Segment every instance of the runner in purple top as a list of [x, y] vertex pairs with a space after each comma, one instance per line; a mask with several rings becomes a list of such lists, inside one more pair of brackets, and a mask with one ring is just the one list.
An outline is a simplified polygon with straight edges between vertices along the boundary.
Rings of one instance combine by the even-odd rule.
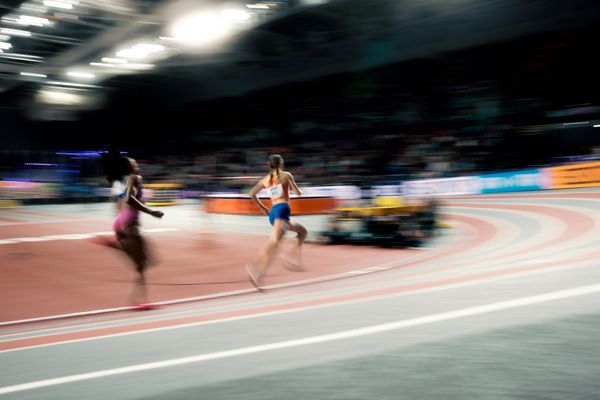
[[134, 263], [136, 268], [136, 277], [131, 297], [132, 303], [142, 309], [146, 309], [153, 308], [147, 302], [147, 294], [145, 282], [145, 273], [148, 263], [147, 245], [140, 231], [139, 215], [140, 211], [157, 218], [162, 218], [164, 214], [160, 211], [151, 209], [145, 206], [143, 198], [142, 187], [142, 179], [139, 173], [139, 168], [137, 163], [134, 159], [128, 158], [129, 168], [129, 174], [125, 194], [120, 211], [113, 225], [114, 230], [118, 241], [122, 249]]

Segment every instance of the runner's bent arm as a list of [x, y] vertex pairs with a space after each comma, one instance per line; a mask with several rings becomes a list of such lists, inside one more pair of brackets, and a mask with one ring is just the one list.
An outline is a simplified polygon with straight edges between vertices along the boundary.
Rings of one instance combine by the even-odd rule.
[[157, 218], [161, 218], [164, 214], [160, 211], [153, 210], [147, 207], [136, 198], [132, 195], [134, 184], [138, 182], [138, 178], [135, 176], [130, 176], [128, 180], [126, 192], [125, 199], [126, 204], [137, 210], [141, 211]]
[[297, 185], [292, 174], [288, 172], [288, 177], [290, 185], [292, 189], [297, 196], [302, 196], [302, 192]]
[[259, 200], [257, 196], [258, 192], [264, 188], [264, 185], [263, 180], [260, 180], [253, 188], [250, 192], [250, 196], [253, 202], [260, 208], [263, 213], [263, 214], [268, 215], [269, 213], [269, 209]]

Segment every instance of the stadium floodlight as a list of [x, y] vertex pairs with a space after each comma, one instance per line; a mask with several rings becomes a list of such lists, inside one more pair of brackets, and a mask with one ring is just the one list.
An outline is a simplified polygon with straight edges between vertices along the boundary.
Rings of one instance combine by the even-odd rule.
[[27, 31], [14, 29], [6, 28], [1, 28], [0, 33], [13, 36], [18, 36], [27, 37], [31, 36], [31, 32]]
[[222, 14], [223, 18], [236, 22], [242, 22], [247, 21], [251, 18], [251, 14], [245, 10], [241, 9], [237, 9], [233, 8], [235, 9], [227, 9], [223, 10], [221, 14]]
[[118, 64], [126, 64], [128, 60], [119, 58], [103, 57], [102, 60], [103, 63]]
[[584, 125], [589, 124], [589, 121], [580, 121], [576, 122], [573, 122], [563, 123], [563, 126], [569, 126]]
[[17, 53], [4, 53], [0, 55], [3, 58], [13, 60], [25, 61], [30, 62], [40, 63], [44, 62], [42, 57], [25, 54]]
[[89, 65], [92, 66], [106, 67], [113, 68], [118, 66], [115, 64], [106, 63], [98, 62], [90, 62]]
[[138, 70], [140, 71], [145, 70], [149, 70], [155, 68], [155, 64], [141, 63], [130, 63], [126, 64], [120, 65], [117, 67], [130, 70]]
[[25, 15], [20, 15], [18, 19], [16, 21], [17, 24], [27, 26], [33, 26], [42, 27], [46, 25], [50, 22], [47, 18], [36, 17]]
[[23, 76], [30, 77], [43, 78], [47, 78], [47, 75], [43, 74], [36, 73], [24, 72], [20, 72], [20, 75]]
[[219, 12], [215, 11], [205, 11], [193, 14], [182, 18], [174, 23], [171, 29], [171, 35], [173, 38], [189, 45], [201, 45], [217, 41], [224, 38], [233, 31], [237, 23], [248, 20], [250, 17], [248, 13], [242, 10], [233, 10], [230, 9]]
[[16, 17], [12, 16], [3, 16], [1, 20], [2, 23], [7, 23], [11, 24], [13, 23], [17, 23], [18, 19]]
[[92, 88], [90, 89], [100, 88], [100, 86], [88, 84], [70, 82], [66, 81], [49, 81], [46, 83], [56, 86], [62, 86], [67, 87], [70, 89], [71, 87], [76, 88]]
[[95, 75], [89, 72], [81, 71], [71, 71], [67, 72], [67, 75], [74, 78], [85, 80], [89, 80], [95, 78]]
[[48, 10], [48, 8], [42, 4], [37, 4], [31, 1], [29, 2], [23, 2], [19, 8], [19, 11], [28, 12], [30, 12], [36, 14], [46, 14]]
[[181, 18], [173, 25], [171, 33], [174, 38], [188, 44], [193, 45], [201, 44], [216, 40], [226, 35], [229, 29], [229, 25], [217, 14], [207, 12], [203, 12]]
[[246, 7], [250, 9], [259, 9], [266, 10], [270, 9], [268, 5], [264, 4], [246, 4]]
[[144, 43], [139, 43], [128, 48], [121, 50], [116, 53], [117, 57], [124, 59], [143, 59], [148, 57], [151, 55], [164, 51], [165, 47], [161, 45], [156, 44]]
[[0, 49], [4, 50], [8, 50], [8, 49], [12, 48], [12, 44], [8, 42], [0, 42]]
[[84, 99], [83, 97], [75, 93], [70, 93], [65, 91], [58, 88], [44, 88], [37, 93], [37, 97], [38, 101], [49, 104], [64, 105], [77, 105], [83, 103]]
[[69, 10], [73, 8], [73, 4], [65, 1], [53, 0], [46, 0], [42, 3], [47, 7], [65, 9]]

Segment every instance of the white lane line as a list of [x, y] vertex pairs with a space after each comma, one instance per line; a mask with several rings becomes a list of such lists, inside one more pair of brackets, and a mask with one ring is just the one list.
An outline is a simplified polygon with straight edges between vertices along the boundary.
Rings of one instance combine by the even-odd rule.
[[[413, 255], [398, 259], [382, 264], [377, 265], [320, 277], [272, 285], [264, 286], [263, 289], [268, 290], [283, 289], [293, 287], [304, 286], [316, 283], [325, 283], [331, 281], [337, 280], [357, 274], [366, 274], [394, 268], [401, 266], [407, 262], [416, 262], [423, 258], [427, 259], [433, 254], [451, 250], [452, 246], [440, 246], [440, 249], [427, 249], [427, 253], [419, 252]], [[25, 319], [0, 322], [0, 327], [39, 322], [41, 322], [111, 313], [135, 309], [135, 307], [121, 307], [117, 308], [101, 309], [65, 314], [55, 315]], [[164, 306], [208, 300], [230, 297], [251, 293], [258, 292], [255, 288], [218, 293], [210, 295], [197, 296], [154, 302], [153, 304]], [[160, 231], [158, 228], [153, 230], [146, 230], [145, 232], [151, 231], [156, 232]], [[452, 245], [461, 243], [458, 241]]]
[[123, 311], [132, 310], [136, 308], [135, 306], [130, 306], [126, 307], [123, 307], [104, 309], [81, 312], [66, 314], [54, 315], [52, 316], [35, 318], [19, 320], [15, 320], [3, 322], [0, 323], [0, 327], [14, 325], [30, 323], [37, 322], [42, 322], [51, 320], [62, 319], [66, 319], [76, 317], [91, 316], [99, 314], [103, 314]]
[[85, 221], [83, 222], [92, 221], [96, 221], [94, 220], [89, 220], [63, 219], [54, 219], [56, 220], [44, 221], [39, 221], [17, 222], [0, 222], [0, 227], [19, 225], [25, 225], [44, 224], [63, 223], [78, 222]]
[[[576, 265], [564, 266], [556, 266], [507, 274], [506, 275], [477, 279], [464, 282], [454, 283], [419, 289], [405, 291], [349, 300], [342, 300], [308, 306], [303, 306], [281, 310], [260, 312], [238, 316], [172, 325], [155, 328], [150, 328], [82, 338], [59, 341], [4, 350], [0, 350], [0, 354], [11, 352], [24, 351], [38, 348], [59, 346], [68, 344], [92, 341], [125, 336], [180, 329], [244, 320], [300, 312], [353, 304], [368, 301], [375, 301], [395, 298], [405, 296], [415, 295], [473, 286], [518, 278], [591, 266], [588, 261]], [[43, 337], [49, 335], [42, 335], [34, 337]], [[49, 331], [54, 330], [50, 327]], [[8, 342], [13, 340], [5, 340]]]
[[[0, 327], [7, 326], [72, 318], [97, 315], [129, 310], [136, 308], [134, 307], [120, 307], [118, 308], [101, 309], [65, 314], [55, 315], [25, 319], [0, 322]], [[451, 250], [454, 245], [462, 243], [458, 240], [454, 241], [448, 241], [440, 246], [436, 249], [425, 249], [427, 253], [420, 252], [414, 255], [392, 261], [387, 263], [363, 268], [371, 270], [367, 272], [361, 272], [358, 274], [365, 274], [371, 272], [377, 272], [378, 270], [372, 268], [391, 269], [400, 266], [407, 262], [411, 263], [430, 258], [432, 253], [441, 253]], [[268, 290], [281, 289], [292, 287], [302, 286], [314, 283], [323, 283], [354, 275], [356, 271], [347, 271], [341, 273], [329, 275], [322, 277], [266, 286], [263, 288]], [[219, 293], [211, 295], [197, 296], [156, 302], [153, 304], [162, 305], [173, 305], [198, 301], [227, 297], [256, 292], [259, 290], [255, 289], [245, 289], [241, 290]], [[151, 229], [144, 230], [144, 232], [161, 232], [176, 231], [179, 229], [163, 228]], [[89, 235], [102, 236], [110, 235], [114, 232], [99, 232]], [[464, 230], [468, 225], [459, 224]], [[4, 244], [0, 239], [0, 245]]]
[[[20, 243], [31, 242], [39, 242], [59, 240], [77, 240], [90, 239], [99, 236], [106, 236], [115, 234], [111, 231], [99, 232], [75, 234], [50, 235], [48, 236], [24, 237], [9, 238], [0, 240], [0, 245]], [[156, 228], [154, 229], [144, 229], [142, 233], [157, 233], [178, 231], [180, 229], [174, 228]]]
[[321, 343], [358, 337], [444, 321], [526, 306], [600, 292], [600, 284], [596, 284], [564, 290], [472, 307], [420, 317], [381, 324], [299, 339], [254, 346], [161, 361], [132, 365], [124, 367], [103, 370], [19, 384], [0, 388], [0, 394], [6, 394], [99, 378], [201, 362], [263, 352]]

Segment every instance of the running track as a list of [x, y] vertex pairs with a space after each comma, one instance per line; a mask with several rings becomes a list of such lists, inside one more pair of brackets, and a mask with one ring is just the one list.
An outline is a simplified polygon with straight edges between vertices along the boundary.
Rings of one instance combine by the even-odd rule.
[[[359, 399], [372, 398], [395, 399], [600, 399], [600, 346], [596, 345], [600, 327], [600, 272], [597, 261], [600, 251], [600, 190], [531, 193], [446, 199], [442, 212], [453, 225], [423, 249], [392, 250], [363, 247], [308, 245], [305, 252], [309, 273], [290, 273], [276, 261], [265, 293], [256, 292], [245, 279], [242, 266], [264, 240], [265, 228], [261, 219], [202, 215], [189, 206], [169, 210], [165, 221], [145, 221], [159, 264], [150, 272], [151, 296], [166, 306], [144, 314], [125, 309], [130, 279], [124, 258], [88, 238], [108, 230], [110, 211], [99, 206], [34, 207], [0, 212], [0, 259], [3, 277], [0, 283], [0, 399]], [[318, 217], [304, 220], [314, 231], [324, 224]]]

